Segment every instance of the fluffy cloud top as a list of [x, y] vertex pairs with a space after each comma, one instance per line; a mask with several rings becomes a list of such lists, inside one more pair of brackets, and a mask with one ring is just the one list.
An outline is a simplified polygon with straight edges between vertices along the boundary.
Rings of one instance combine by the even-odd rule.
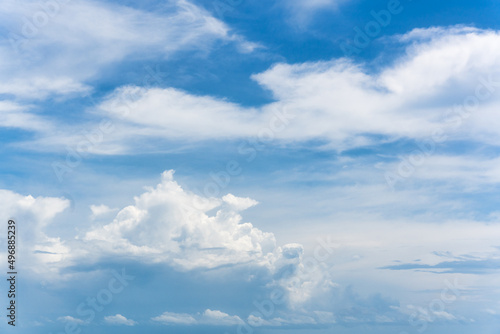
[[[328, 273], [309, 268], [302, 262], [303, 248], [300, 244], [288, 244], [277, 248], [274, 234], [264, 232], [247, 222], [243, 222], [239, 212], [257, 204], [254, 199], [237, 197], [231, 194], [218, 198], [206, 198], [184, 190], [173, 178], [174, 170], [163, 172], [161, 181], [156, 187], [147, 189], [143, 194], [134, 198], [134, 204], [121, 209], [112, 220], [109, 215], [115, 213], [106, 206], [93, 206], [93, 227], [74, 239], [48, 236], [46, 230], [53, 218], [69, 206], [69, 201], [64, 199], [24, 196], [5, 190], [0, 190], [0, 209], [13, 215], [4, 219], [14, 218], [23, 224], [22, 235], [27, 247], [23, 247], [23, 262], [29, 264], [31, 269], [48, 280], [65, 279], [60, 270], [72, 266], [76, 263], [97, 263], [111, 256], [127, 257], [145, 264], [159, 263], [170, 266], [179, 271], [204, 270], [237, 266], [254, 269], [259, 268], [259, 279], [265, 279], [269, 287], [276, 286], [282, 287], [286, 293], [285, 300], [296, 306], [306, 302], [319, 293], [334, 286]], [[238, 323], [238, 319], [220, 312], [208, 310], [202, 316], [203, 323]], [[162, 320], [173, 322], [178, 321], [191, 322], [188, 317], [172, 320], [167, 313]], [[108, 321], [121, 321], [120, 317], [116, 316]]]
[[[223, 200], [212, 198], [203, 198], [182, 189], [173, 179], [173, 171], [163, 172], [161, 183], [158, 186], [135, 198], [135, 204], [120, 210], [112, 222], [95, 228], [85, 234], [85, 241], [90, 242], [100, 248], [102, 252], [135, 256], [142, 254], [156, 262], [165, 262], [184, 271], [196, 268], [213, 268], [223, 265], [233, 265], [251, 262], [261, 265], [269, 263], [276, 248], [274, 234], [263, 232], [249, 223], [243, 223], [238, 211], [255, 204], [254, 200], [227, 195]], [[216, 214], [212, 216], [206, 213], [218, 207]]]

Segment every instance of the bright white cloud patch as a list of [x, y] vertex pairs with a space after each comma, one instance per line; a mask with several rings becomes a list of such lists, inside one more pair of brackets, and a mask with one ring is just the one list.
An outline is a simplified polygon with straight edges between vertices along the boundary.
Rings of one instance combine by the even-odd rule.
[[[128, 86], [118, 88], [104, 99], [100, 105], [92, 111], [99, 116], [112, 119], [113, 129], [104, 135], [100, 142], [89, 149], [90, 154], [119, 154], [158, 150], [159, 139], [193, 141], [216, 139], [254, 138], [265, 143], [275, 140], [287, 143], [317, 139], [325, 140], [338, 150], [404, 138], [423, 139], [444, 135], [448, 140], [470, 138], [496, 145], [498, 137], [497, 129], [500, 125], [497, 111], [500, 105], [500, 47], [500, 36], [498, 32], [464, 27], [418, 29], [392, 40], [407, 46], [406, 52], [378, 72], [368, 73], [362, 64], [356, 64], [346, 58], [299, 64], [277, 64], [266, 71], [252, 76], [262, 87], [271, 91], [277, 101], [257, 108], [246, 107], [210, 96], [199, 96], [173, 88], [148, 88]], [[80, 131], [71, 127], [54, 132], [40, 130], [40, 119], [25, 113], [23, 117], [32, 119], [26, 128], [42, 132], [36, 143], [27, 143], [23, 147], [58, 150], [69, 143], [77, 144], [81, 137], [74, 134]], [[6, 122], [15, 126], [22, 121], [6, 111]], [[98, 128], [98, 124], [87, 124], [90, 129]]]
[[411, 100], [425, 96], [430, 97], [443, 94], [443, 90], [450, 89], [452, 84], [465, 85], [472, 83], [473, 90], [479, 82], [480, 76], [486, 76], [492, 72], [496, 74], [496, 80], [500, 79], [500, 74], [497, 69], [500, 62], [497, 56], [500, 52], [500, 48], [498, 45], [499, 33], [495, 31], [487, 31], [466, 27], [461, 28], [454, 27], [449, 29], [440, 28], [416, 29], [400, 37], [401, 42], [412, 43], [407, 49], [406, 56], [396, 61], [392, 68], [386, 69], [380, 76], [380, 83], [391, 91]]
[[[114, 120], [115, 130], [105, 136], [101, 148], [110, 147], [111, 151], [105, 149], [95, 153], [118, 153], [141, 151], [146, 147], [157, 147], [147, 139], [188, 140], [255, 138], [264, 142], [275, 140], [290, 142], [323, 139], [338, 149], [354, 147], [402, 138], [419, 139], [429, 138], [435, 134], [446, 133], [448, 139], [472, 138], [492, 143], [497, 139], [498, 118], [496, 114], [499, 104], [500, 88], [499, 55], [500, 35], [495, 31], [456, 27], [413, 31], [396, 39], [398, 43], [408, 44], [406, 53], [376, 73], [367, 73], [361, 65], [344, 58], [328, 61], [297, 64], [277, 64], [268, 70], [252, 76], [262, 87], [270, 90], [277, 101], [258, 108], [250, 108], [209, 96], [198, 96], [172, 88], [145, 88], [130, 86], [119, 88], [107, 97], [95, 111]], [[55, 142], [46, 136], [39, 143], [50, 146]], [[67, 132], [67, 142], [71, 142], [74, 134]]]
[[237, 197], [231, 194], [228, 194], [224, 196], [223, 195], [222, 200], [237, 211], [240, 211], [245, 210], [249, 208], [258, 204], [258, 202], [250, 198], [243, 198]]
[[[54, 216], [66, 209], [70, 203], [67, 199], [24, 196], [5, 190], [0, 190], [0, 211], [13, 215], [2, 219], [14, 218], [23, 224], [24, 263], [30, 264], [31, 269], [48, 280], [64, 278], [59, 271], [80, 262], [95, 263], [111, 255], [125, 256], [145, 264], [162, 263], [180, 271], [203, 270], [236, 265], [262, 269], [276, 278], [267, 278], [269, 287], [282, 287], [285, 292], [284, 300], [296, 306], [308, 301], [326, 288], [334, 286], [328, 274], [317, 267], [311, 268], [302, 263], [303, 247], [299, 244], [289, 244], [277, 248], [274, 235], [260, 230], [248, 222], [243, 222], [239, 212], [257, 204], [254, 199], [237, 197], [231, 194], [218, 198], [205, 198], [185, 190], [173, 179], [173, 170], [162, 173], [161, 183], [134, 198], [134, 204], [121, 209], [111, 221], [105, 221], [113, 211], [104, 205], [91, 205], [93, 212], [98, 218], [92, 227], [80, 237], [63, 239], [56, 236], [48, 236], [47, 228]], [[219, 323], [236, 323], [242, 320], [218, 311], [207, 310], [199, 320], [206, 324]], [[189, 318], [183, 317], [178, 319], [167, 313], [162, 316], [161, 321], [174, 322], [190, 322]], [[108, 321], [124, 320], [116, 316]]]
[[[274, 235], [254, 227], [251, 223], [243, 222], [239, 212], [257, 204], [255, 200], [248, 198], [240, 198], [230, 194], [219, 198], [204, 198], [185, 190], [175, 181], [172, 170], [163, 173], [161, 183], [134, 199], [134, 204], [121, 209], [111, 223], [99, 223], [84, 235], [84, 244], [74, 245], [84, 249], [83, 257], [97, 261], [103, 256], [118, 255], [137, 259], [145, 263], [163, 263], [182, 271], [198, 269], [203, 270], [236, 265], [262, 268], [276, 278], [269, 281], [269, 286], [279, 287], [285, 290], [285, 300], [294, 308], [329, 291], [336, 286], [332, 281], [330, 274], [322, 269], [317, 262], [303, 263], [303, 247], [299, 244], [288, 244], [277, 248]], [[216, 322], [237, 322], [238, 320], [214, 311], [206, 310], [201, 321], [205, 323]], [[166, 322], [185, 321], [190, 322], [189, 318], [180, 317], [167, 313], [156, 320]]]
[[130, 319], [128, 319], [124, 316], [120, 314], [117, 314], [113, 316], [108, 316], [104, 317], [105, 322], [112, 325], [120, 325], [133, 326], [137, 324], [136, 322]]
[[[316, 265], [312, 268], [302, 263], [303, 247], [299, 244], [289, 244], [278, 248], [273, 234], [261, 231], [248, 222], [243, 222], [239, 212], [258, 203], [250, 198], [239, 198], [229, 193], [221, 199], [213, 198], [203, 198], [184, 190], [173, 178], [173, 170], [162, 173], [162, 183], [135, 198], [135, 203], [120, 210], [112, 222], [92, 229], [85, 234], [84, 240], [94, 251], [99, 248], [99, 255], [116, 254], [142, 258], [147, 262], [163, 262], [180, 270], [207, 269], [230, 265], [246, 265], [264, 267], [280, 278], [271, 284], [284, 287], [288, 294], [289, 302], [293, 305], [299, 305], [324, 292], [329, 290], [334, 286], [329, 275]], [[207, 312], [205, 318], [216, 317], [217, 313]], [[213, 216], [206, 213], [214, 209], [218, 209]], [[284, 270], [289, 273], [282, 274]]]
[[[222, 265], [252, 263], [263, 265], [270, 262], [276, 247], [273, 234], [264, 232], [256, 228], [250, 223], [243, 223], [237, 209], [243, 209], [256, 203], [248, 199], [239, 199], [231, 195], [226, 198], [230, 203], [213, 198], [207, 199], [185, 191], [173, 179], [173, 171], [163, 173], [161, 182], [158, 186], [135, 198], [135, 204], [121, 209], [111, 223], [98, 227], [86, 233], [85, 239], [106, 253], [115, 253], [125, 255], [142, 255], [154, 262], [165, 262], [180, 269], [187, 270], [197, 268], [214, 268]], [[215, 208], [219, 209], [213, 217], [206, 213]]]
[[[217, 6], [222, 1], [167, 0], [162, 2], [77, 0], [3, 0], [0, 15], [0, 127], [5, 133], [6, 185], [30, 173], [22, 190], [48, 186], [75, 193], [82, 215], [56, 219], [70, 204], [67, 199], [35, 196], [0, 190], [0, 220], [15, 219], [19, 225], [19, 257], [34, 304], [42, 313], [31, 324], [67, 327], [108, 325], [109, 331], [124, 331], [140, 323], [115, 312], [104, 298], [115, 291], [116, 271], [109, 279], [100, 274], [125, 261], [149, 277], [138, 281], [113, 302], [123, 302], [120, 312], [135, 319], [148, 319], [142, 326], [201, 326], [235, 326], [299, 328], [303, 330], [338, 325], [376, 324], [405, 325], [414, 320], [430, 324], [463, 324], [477, 320], [461, 318], [459, 309], [478, 309], [493, 318], [499, 315], [498, 290], [500, 215], [495, 203], [500, 174], [500, 159], [494, 157], [500, 138], [500, 31], [461, 26], [425, 28], [379, 40], [393, 56], [366, 65], [347, 58], [289, 64], [280, 59], [293, 59], [295, 31], [264, 38], [270, 45], [266, 52], [240, 57], [261, 47], [242, 36], [204, 9]], [[159, 154], [201, 142], [215, 152], [221, 152], [213, 143], [231, 144], [242, 139], [291, 149], [265, 166], [275, 172], [264, 176], [260, 165], [247, 174], [248, 179], [257, 175], [284, 188], [264, 187], [254, 198], [266, 201], [265, 222], [284, 233], [279, 238], [304, 242], [277, 245], [275, 235], [243, 219], [242, 212], [259, 204], [255, 199], [228, 194], [216, 198], [199, 196], [176, 183], [173, 171], [164, 172], [158, 185], [144, 189], [127, 203], [122, 190], [137, 182], [96, 176], [96, 164], [104, 163], [102, 174], [121, 161], [104, 157], [92, 161], [91, 154], [128, 154], [127, 163], [139, 163], [137, 152], [148, 154], [148, 167], [133, 172], [141, 177], [165, 161]], [[302, 60], [328, 39], [340, 37], [329, 30], [337, 23], [325, 19], [329, 10], [336, 9], [344, 0], [285, 0], [261, 10], [272, 30], [283, 26], [283, 16], [272, 18], [284, 6], [297, 30], [328, 25], [327, 29], [312, 29], [303, 35], [305, 44], [314, 47], [299, 55]], [[380, 169], [398, 170], [401, 162], [393, 158], [410, 143], [432, 139], [437, 130], [450, 142], [438, 153], [437, 144], [405, 179], [411, 189], [390, 193]], [[56, 155], [63, 160], [71, 147], [89, 159], [84, 172], [67, 183], [54, 185], [44, 169]], [[256, 4], [224, 0], [226, 13], [244, 18], [235, 25], [255, 37], [268, 32], [266, 23], [253, 30], [245, 22]], [[133, 72], [145, 61], [173, 69], [174, 75], [163, 73], [171, 86], [152, 84], [146, 73], [141, 82]], [[320, 142], [337, 150], [391, 142], [403, 145], [380, 145], [362, 152], [333, 155], [310, 154]], [[83, 318], [78, 298], [109, 305], [98, 317]], [[96, 186], [112, 197], [113, 208], [96, 202]], [[446, 302], [451, 277], [458, 277], [466, 292], [453, 283], [456, 302]], [[28, 155], [11, 150], [12, 146], [56, 153]], [[459, 152], [479, 148], [478, 142], [492, 145], [467, 156]], [[251, 68], [262, 72], [251, 75], [252, 84], [240, 77]], [[282, 303], [271, 304], [272, 292], [282, 292]], [[274, 102], [255, 105], [270, 92]], [[195, 174], [209, 167], [196, 164], [191, 169]], [[90, 108], [87, 93], [99, 100]], [[268, 93], [251, 95], [257, 85]], [[173, 311], [198, 309], [197, 313], [160, 312]], [[75, 287], [80, 292], [74, 296], [66, 293]], [[281, 61], [264, 70], [271, 59]], [[178, 166], [177, 156], [166, 163]], [[321, 232], [334, 237], [316, 239]], [[38, 162], [18, 171], [18, 166]], [[104, 132], [101, 121], [110, 121]], [[190, 300], [192, 291], [201, 293]], [[5, 253], [5, 238], [0, 243]], [[218, 52], [206, 57], [216, 47]]]

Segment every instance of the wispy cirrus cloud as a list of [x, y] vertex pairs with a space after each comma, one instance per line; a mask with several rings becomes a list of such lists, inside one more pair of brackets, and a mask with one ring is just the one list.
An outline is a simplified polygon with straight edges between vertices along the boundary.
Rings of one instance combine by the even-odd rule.
[[288, 13], [289, 17], [290, 24], [293, 28], [298, 29], [296, 28], [305, 30], [310, 23], [313, 22], [315, 15], [320, 12], [329, 11], [333, 11], [338, 10], [339, 5], [349, 0], [309, 0], [311, 1], [303, 0], [291, 0], [289, 1], [281, 1], [279, 5], [283, 6]]
[[228, 26], [197, 6], [185, 0], [166, 1], [155, 13], [114, 3], [91, 1], [51, 2], [45, 7], [40, 7], [38, 1], [24, 0], [21, 5], [17, 2], [7, 1], [1, 11], [2, 28], [8, 32], [0, 43], [0, 56], [3, 62], [0, 68], [0, 93], [22, 98], [42, 99], [53, 94], [61, 96], [73, 93], [87, 93], [92, 89], [87, 81], [99, 76], [101, 70], [131, 57], [144, 59], [154, 57], [166, 58], [182, 50], [208, 52], [217, 41], [234, 43], [247, 52], [251, 44], [242, 37], [232, 32]]
[[[484, 275], [489, 274], [499, 274], [500, 259], [499, 254], [488, 254], [481, 256], [466, 255], [460, 256], [454, 256], [449, 253], [444, 256], [452, 259], [434, 264], [416, 263], [406, 263], [382, 267], [382, 269], [397, 270], [411, 270], [424, 271], [436, 273], [452, 273]], [[438, 251], [435, 255], [442, 256]]]

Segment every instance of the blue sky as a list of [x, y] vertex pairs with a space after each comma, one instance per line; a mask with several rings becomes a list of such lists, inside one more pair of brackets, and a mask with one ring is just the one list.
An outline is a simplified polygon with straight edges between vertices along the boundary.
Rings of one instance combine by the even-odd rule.
[[[500, 237], [499, 219], [500, 157], [497, 110], [500, 106], [500, 5], [495, 1], [443, 1], [279, 0], [268, 2], [241, 0], [188, 1], [156, 1], [4, 0], [0, 12], [0, 211], [3, 221], [14, 218], [19, 226], [18, 324], [15, 329], [1, 321], [1, 333], [350, 333], [497, 333], [500, 325], [499, 281]], [[0, 233], [1, 257], [6, 259], [6, 230]], [[0, 288], [7, 292], [7, 282], [3, 279]]]

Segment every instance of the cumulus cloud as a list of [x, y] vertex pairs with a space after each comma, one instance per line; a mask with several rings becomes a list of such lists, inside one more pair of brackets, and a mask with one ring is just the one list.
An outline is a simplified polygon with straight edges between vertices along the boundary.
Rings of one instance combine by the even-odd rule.
[[2, 221], [6, 221], [13, 218], [19, 226], [19, 232], [24, 244], [20, 251], [28, 268], [34, 272], [47, 274], [51, 272], [58, 263], [69, 256], [70, 249], [61, 238], [48, 235], [48, 228], [54, 217], [68, 208], [70, 204], [69, 200], [62, 198], [25, 196], [8, 190], [0, 189], [0, 209]]
[[[331, 284], [329, 276], [306, 267], [302, 262], [303, 247], [298, 244], [288, 244], [278, 248], [273, 233], [263, 231], [244, 221], [239, 212], [257, 204], [254, 199], [242, 198], [229, 194], [219, 198], [206, 198], [183, 189], [173, 178], [174, 170], [163, 172], [160, 184], [155, 187], [150, 187], [142, 194], [134, 198], [134, 204], [124, 207], [116, 214], [106, 206], [93, 205], [92, 210], [97, 216], [92, 227], [73, 238], [48, 235], [48, 228], [54, 217], [70, 206], [70, 201], [62, 198], [24, 196], [7, 190], [0, 190], [0, 211], [4, 215], [3, 220], [16, 219], [23, 227], [21, 231], [25, 243], [23, 261], [32, 270], [46, 280], [66, 279], [60, 270], [83, 262], [92, 264], [114, 255], [127, 257], [145, 264], [161, 263], [180, 271], [200, 270], [200, 271], [237, 266], [244, 268], [259, 268], [263, 279], [271, 286], [284, 287], [286, 293], [285, 300], [296, 305], [306, 302], [326, 285]], [[210, 309], [205, 311], [199, 321], [206, 323], [237, 323], [238, 318]], [[191, 322], [190, 318], [175, 316], [166, 312], [161, 319], [168, 322]], [[116, 316], [109, 321], [119, 321], [121, 317]], [[115, 215], [114, 220], [109, 214]]]
[[127, 318], [120, 314], [117, 314], [113, 316], [108, 316], [104, 317], [105, 322], [112, 325], [120, 325], [133, 326], [137, 324], [137, 322]]
[[[137, 259], [144, 263], [162, 263], [181, 271], [214, 269], [232, 266], [242, 266], [263, 269], [269, 286], [284, 288], [286, 301], [295, 308], [336, 286], [332, 281], [329, 273], [321, 268], [317, 263], [303, 263], [303, 247], [299, 244], [288, 244], [278, 247], [272, 233], [262, 231], [248, 222], [244, 222], [239, 212], [257, 204], [257, 201], [228, 194], [220, 198], [208, 198], [197, 195], [182, 188], [174, 179], [174, 170], [163, 172], [160, 184], [153, 188], [147, 188], [146, 192], [134, 198], [134, 203], [120, 210], [112, 221], [101, 220], [82, 236], [83, 243], [74, 246], [83, 249], [82, 253], [87, 261], [99, 261], [102, 256], [117, 255]], [[201, 319], [206, 323], [213, 321], [237, 321], [214, 311], [207, 310]], [[175, 316], [167, 312], [162, 319], [169, 322], [182, 321], [191, 322], [189, 318]]]
[[[135, 198], [135, 203], [120, 210], [112, 222], [95, 228], [86, 233], [84, 239], [97, 247], [104, 253], [136, 256], [142, 254], [156, 262], [164, 262], [182, 270], [188, 270], [196, 268], [213, 268], [223, 265], [233, 265], [251, 262], [262, 266], [270, 262], [276, 247], [274, 235], [257, 229], [250, 223], [243, 222], [238, 210], [244, 209], [257, 203], [249, 199], [227, 195], [224, 200], [213, 198], [203, 198], [184, 190], [173, 179], [173, 170], [162, 173], [162, 182], [155, 188], [151, 188], [143, 194]], [[219, 208], [213, 217], [206, 213], [214, 208]]]

